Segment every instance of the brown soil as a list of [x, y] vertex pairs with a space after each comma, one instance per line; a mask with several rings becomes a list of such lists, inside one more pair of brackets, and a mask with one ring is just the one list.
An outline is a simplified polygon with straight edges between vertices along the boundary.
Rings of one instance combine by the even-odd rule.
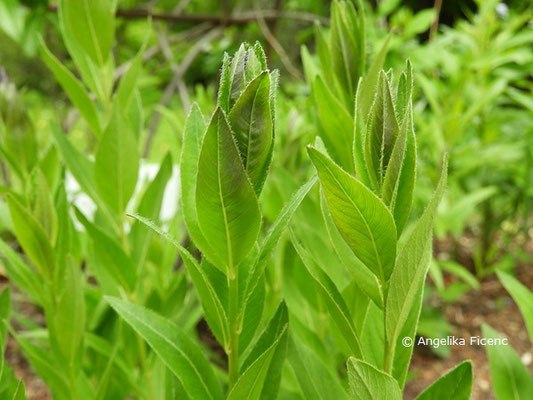
[[[405, 399], [413, 399], [437, 378], [457, 364], [465, 360], [471, 360], [474, 368], [474, 376], [472, 400], [491, 400], [495, 399], [492, 389], [489, 365], [485, 349], [483, 346], [468, 345], [469, 338], [473, 336], [481, 336], [481, 324], [486, 323], [509, 338], [510, 343], [533, 374], [533, 347], [530, 341], [525, 325], [518, 308], [500, 283], [495, 277], [491, 276], [482, 282], [480, 290], [467, 292], [457, 302], [449, 304], [442, 302], [437, 296], [433, 299], [454, 327], [453, 336], [465, 338], [467, 344], [463, 346], [450, 346], [451, 352], [447, 358], [440, 358], [436, 356], [425, 346], [415, 347], [410, 371], [417, 374], [415, 378], [406, 384]], [[518, 279], [525, 285], [533, 290], [533, 267], [523, 267], [517, 270]]]

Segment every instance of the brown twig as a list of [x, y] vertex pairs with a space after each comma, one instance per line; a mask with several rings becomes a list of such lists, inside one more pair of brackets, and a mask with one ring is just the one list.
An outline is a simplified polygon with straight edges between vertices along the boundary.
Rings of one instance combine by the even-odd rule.
[[[207, 22], [216, 25], [248, 25], [257, 21], [257, 13], [251, 12], [226, 16], [222, 16], [203, 14], [189, 14], [163, 13], [142, 9], [130, 9], [126, 10], [116, 10], [116, 16], [125, 19], [145, 19], [149, 17], [153, 20], [158, 20], [170, 22], [195, 23]], [[266, 21], [277, 19], [290, 19], [308, 22], [318, 21], [325, 25], [329, 25], [329, 19], [318, 15], [302, 11], [287, 11], [263, 10], [261, 13], [262, 18]], [[57, 11], [57, 5], [52, 4], [48, 6], [48, 10], [53, 12]]]
[[300, 71], [293, 65], [289, 57], [283, 47], [272, 33], [267, 24], [266, 21], [258, 10], [256, 14], [257, 18], [257, 22], [263, 35], [269, 44], [272, 48], [279, 56], [281, 61], [289, 73], [293, 76], [298, 79], [302, 78]]
[[429, 39], [431, 41], [435, 39], [437, 32], [439, 24], [440, 15], [442, 6], [442, 0], [435, 0], [433, 8], [437, 11], [436, 12], [435, 18], [430, 28], [430, 32]]

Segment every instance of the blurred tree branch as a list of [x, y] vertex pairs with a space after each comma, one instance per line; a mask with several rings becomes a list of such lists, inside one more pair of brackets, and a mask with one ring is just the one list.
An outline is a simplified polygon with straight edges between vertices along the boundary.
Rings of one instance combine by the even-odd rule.
[[[257, 12], [250, 12], [226, 16], [222, 16], [201, 14], [164, 13], [141, 9], [129, 9], [125, 10], [117, 10], [116, 16], [125, 19], [144, 19], [150, 17], [154, 20], [158, 20], [170, 22], [199, 23], [208, 22], [214, 25], [246, 25], [257, 22], [258, 18]], [[309, 22], [317, 21], [325, 25], [329, 25], [329, 19], [318, 15], [303, 11], [275, 10], [261, 10], [261, 16], [264, 21], [270, 21], [280, 19], [290, 19]], [[52, 4], [48, 6], [49, 11], [57, 12], [57, 5]]]

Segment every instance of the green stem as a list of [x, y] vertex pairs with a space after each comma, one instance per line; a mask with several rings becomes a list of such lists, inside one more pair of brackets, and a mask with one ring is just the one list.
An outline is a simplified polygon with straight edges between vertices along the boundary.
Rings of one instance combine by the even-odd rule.
[[227, 351], [228, 357], [229, 390], [231, 390], [235, 384], [238, 378], [238, 362], [239, 354], [238, 350], [240, 329], [239, 326], [239, 314], [238, 299], [239, 295], [238, 284], [238, 269], [232, 266], [228, 270], [229, 302], [229, 312], [230, 338], [229, 347]]
[[385, 342], [384, 367], [385, 373], [392, 374], [394, 355], [395, 349], [395, 345], [394, 343], [390, 344], [387, 339]]

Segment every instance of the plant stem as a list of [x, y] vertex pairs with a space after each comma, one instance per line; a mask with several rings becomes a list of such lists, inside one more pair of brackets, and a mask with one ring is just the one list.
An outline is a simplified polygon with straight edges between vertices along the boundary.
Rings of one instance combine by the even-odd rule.
[[384, 366], [385, 373], [392, 374], [393, 363], [394, 355], [394, 345], [389, 345], [389, 344], [386, 340], [385, 345]]
[[230, 340], [229, 347], [227, 351], [228, 357], [229, 390], [231, 390], [236, 382], [238, 377], [238, 360], [239, 356], [238, 352], [239, 336], [240, 332], [239, 325], [239, 317], [238, 298], [239, 294], [238, 285], [238, 268], [231, 266], [228, 271], [229, 301], [229, 313], [230, 335]]

